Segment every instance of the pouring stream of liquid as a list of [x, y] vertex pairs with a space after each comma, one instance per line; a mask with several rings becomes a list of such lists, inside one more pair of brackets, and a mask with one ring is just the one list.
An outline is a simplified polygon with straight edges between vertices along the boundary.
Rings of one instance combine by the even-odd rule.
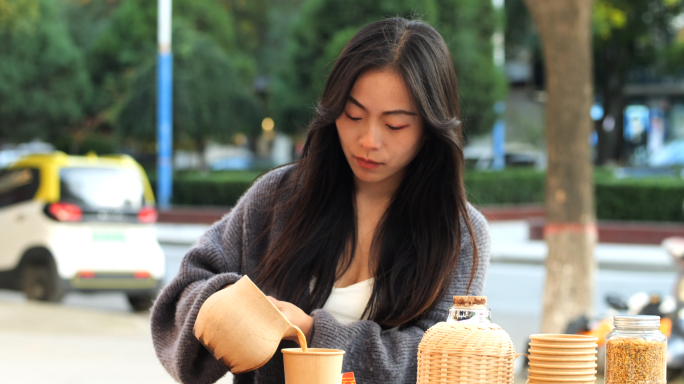
[[307, 352], [307, 343], [306, 338], [302, 331], [296, 326], [294, 326], [295, 329], [297, 333], [298, 340], [303, 352]]

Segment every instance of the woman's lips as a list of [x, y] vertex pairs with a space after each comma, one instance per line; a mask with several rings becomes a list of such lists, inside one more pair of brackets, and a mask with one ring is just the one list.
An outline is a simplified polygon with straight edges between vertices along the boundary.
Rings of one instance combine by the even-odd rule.
[[376, 168], [380, 166], [382, 164], [372, 161], [372, 160], [360, 157], [355, 157], [360, 167], [371, 170]]

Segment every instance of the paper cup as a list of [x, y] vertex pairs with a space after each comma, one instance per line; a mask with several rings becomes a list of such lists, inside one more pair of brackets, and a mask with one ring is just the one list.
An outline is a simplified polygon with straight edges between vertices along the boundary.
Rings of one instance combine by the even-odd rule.
[[546, 360], [531, 358], [529, 361], [530, 368], [535, 367], [536, 369], [543, 368], [552, 368], [557, 367], [557, 368], [580, 369], [597, 369], [597, 358], [595, 357], [591, 360], [572, 360], [568, 361], [558, 360]]
[[[596, 384], [596, 379], [592, 379], [594, 380], [574, 381], [554, 381], [553, 384]], [[531, 379], [527, 379], [527, 384], [546, 384], [551, 383], [548, 381], [539, 381]]]
[[570, 349], [568, 350], [580, 349], [593, 348], [597, 348], [598, 344], [594, 342], [589, 341], [585, 342], [567, 343], [559, 343], [536, 341], [532, 341], [529, 343], [530, 347], [541, 348]]
[[585, 369], [533, 369], [531, 366], [529, 370], [529, 375], [538, 376], [552, 376], [556, 377], [563, 378], [569, 377], [570, 378], [592, 376], [596, 376], [597, 370], [593, 368]]
[[596, 357], [592, 360], [580, 361], [555, 361], [535, 360], [530, 360], [529, 363], [530, 368], [541, 369], [595, 369], [597, 366]]
[[529, 348], [529, 354], [542, 355], [572, 356], [591, 356], [596, 355], [598, 349], [594, 348], [570, 349], [565, 349], [534, 347]]
[[596, 379], [587, 380], [569, 381], [547, 381], [528, 378], [528, 380], [526, 384], [546, 384], [550, 383], [557, 384], [596, 384]]
[[557, 383], [562, 382], [566, 383], [589, 382], [595, 382], [596, 378], [595, 375], [576, 376], [572, 377], [567, 376], [547, 375], [537, 375], [529, 374], [528, 377], [529, 380], [533, 380], [540, 383]]
[[566, 380], [538, 379], [532, 378], [528, 378], [527, 384], [550, 384], [548, 383], [557, 384], [595, 384], [596, 380], [595, 378], [587, 380], [572, 380], [568, 381]]
[[341, 350], [310, 348], [304, 353], [301, 348], [288, 348], [282, 349], [285, 375], [285, 384], [339, 384], [341, 380], [342, 370], [343, 356], [345, 352]]
[[574, 364], [583, 364], [589, 361], [595, 363], [597, 359], [596, 355], [579, 356], [565, 357], [561, 356], [543, 355], [538, 355], [531, 354], [527, 357], [531, 361], [535, 360], [543, 364], [553, 364], [557, 363], [568, 362]]
[[535, 334], [530, 336], [530, 340], [534, 342], [539, 342], [559, 344], [566, 343], [586, 342], [590, 342], [597, 343], [598, 338], [594, 336], [581, 335], [567, 334]]

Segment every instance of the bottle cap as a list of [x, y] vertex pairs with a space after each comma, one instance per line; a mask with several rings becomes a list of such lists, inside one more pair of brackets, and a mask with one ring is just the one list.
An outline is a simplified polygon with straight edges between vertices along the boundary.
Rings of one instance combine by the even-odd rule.
[[455, 307], [463, 307], [482, 308], [486, 308], [487, 298], [486, 296], [453, 296], [453, 303]]
[[660, 316], [644, 315], [615, 315], [614, 318], [614, 323], [616, 327], [625, 328], [645, 328], [660, 327]]

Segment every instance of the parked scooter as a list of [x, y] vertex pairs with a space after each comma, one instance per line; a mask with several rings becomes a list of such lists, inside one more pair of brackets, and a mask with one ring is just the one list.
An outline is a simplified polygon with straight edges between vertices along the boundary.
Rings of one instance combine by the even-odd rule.
[[675, 282], [673, 296], [662, 297], [658, 294], [637, 293], [628, 299], [619, 294], [611, 293], [606, 295], [605, 300], [609, 307], [603, 317], [595, 319], [589, 319], [586, 315], [582, 315], [568, 323], [565, 330], [566, 334], [579, 334], [595, 336], [598, 340], [598, 354], [597, 369], [601, 372], [604, 367], [606, 336], [613, 330], [613, 317], [619, 314], [642, 315], [656, 315], [661, 317], [660, 331], [668, 337], [667, 355], [667, 381], [672, 380], [684, 374], [684, 237], [672, 237], [664, 240], [661, 245], [672, 257], [678, 269], [678, 276]]
[[613, 329], [613, 316], [617, 314], [627, 314], [656, 315], [661, 317], [661, 332], [668, 337], [667, 356], [667, 381], [673, 380], [684, 374], [684, 238], [678, 237], [672, 237], [662, 241], [662, 247], [670, 254], [678, 269], [678, 276], [675, 282], [673, 296], [669, 296], [663, 299], [657, 294], [638, 293], [627, 300], [618, 295], [612, 294], [607, 295], [606, 300], [610, 308], [602, 319], [592, 321], [584, 315], [569, 323], [565, 332], [597, 336], [599, 346], [599, 371], [603, 366], [601, 361], [605, 356], [605, 338]]
[[656, 315], [661, 317], [661, 325], [660, 329], [668, 338], [671, 331], [672, 323], [670, 319], [670, 314], [675, 310], [675, 305], [674, 298], [668, 297], [664, 299], [658, 294], [648, 294], [643, 291], [634, 295], [628, 299], [619, 294], [613, 293], [607, 294], [605, 298], [608, 308], [603, 317], [596, 319], [590, 319], [583, 314], [568, 324], [564, 333], [588, 335], [597, 337], [598, 351], [597, 369], [601, 373], [604, 367], [606, 337], [613, 329], [613, 317], [620, 314], [641, 315]]
[[675, 285], [674, 296], [676, 303], [675, 311], [671, 314], [670, 318], [672, 322], [672, 329], [671, 333], [668, 337], [667, 356], [667, 380], [669, 381], [678, 377], [684, 373], [684, 238], [680, 237], [671, 237], [664, 240], [662, 243], [663, 248], [672, 256], [679, 270], [677, 281]]

